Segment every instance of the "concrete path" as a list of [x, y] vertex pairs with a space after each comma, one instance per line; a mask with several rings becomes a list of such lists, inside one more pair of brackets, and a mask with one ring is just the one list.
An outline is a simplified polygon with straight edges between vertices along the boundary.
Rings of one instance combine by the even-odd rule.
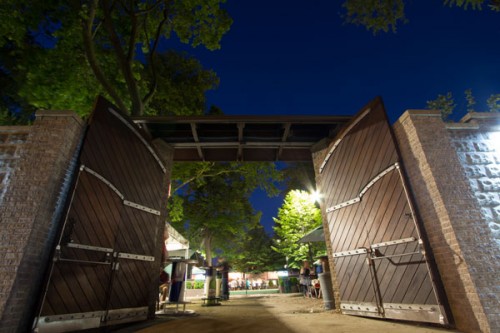
[[338, 314], [334, 311], [324, 311], [322, 299], [305, 298], [298, 294], [277, 294], [245, 297], [234, 297], [218, 306], [203, 307], [200, 300], [187, 305], [187, 310], [195, 311], [195, 315], [159, 315], [156, 321], [132, 325], [112, 332], [123, 333], [138, 332], [142, 333], [171, 332], [194, 333], [233, 333], [237, 332], [246, 333], [347, 333], [359, 332], [410, 333], [449, 333], [458, 331], [439, 327], [434, 325], [409, 323], [405, 322], [365, 318]]

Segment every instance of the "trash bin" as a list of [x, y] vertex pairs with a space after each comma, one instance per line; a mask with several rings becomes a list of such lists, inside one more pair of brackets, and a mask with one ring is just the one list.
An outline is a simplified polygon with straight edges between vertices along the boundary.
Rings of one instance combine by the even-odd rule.
[[322, 294], [324, 302], [324, 306], [326, 310], [331, 310], [335, 308], [335, 304], [334, 300], [332, 284], [330, 273], [330, 272], [319, 273], [318, 276], [322, 292]]
[[285, 293], [291, 293], [291, 282], [289, 278], [284, 278], [284, 289]]

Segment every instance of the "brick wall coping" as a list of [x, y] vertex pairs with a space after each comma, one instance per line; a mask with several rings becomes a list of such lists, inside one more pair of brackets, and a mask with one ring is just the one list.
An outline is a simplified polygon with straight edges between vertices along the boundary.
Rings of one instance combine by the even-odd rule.
[[462, 130], [466, 129], [471, 130], [477, 130], [481, 127], [477, 124], [473, 123], [446, 123], [445, 125], [446, 129], [451, 130]]
[[500, 112], [470, 112], [472, 113], [468, 113], [459, 121], [465, 123], [470, 121], [474, 119], [486, 119], [499, 120], [500, 122]]
[[76, 122], [82, 125], [86, 122], [78, 116], [74, 111], [65, 110], [55, 111], [49, 110], [51, 111], [45, 110], [40, 110], [36, 112], [36, 118], [39, 119], [45, 117], [69, 117], [73, 118]]
[[433, 117], [441, 117], [441, 115], [440, 111], [434, 110], [417, 110], [409, 109], [411, 110], [407, 110], [400, 116], [399, 121], [404, 121], [411, 116]]
[[27, 126], [21, 125], [23, 126], [0, 126], [0, 133], [5, 132], [21, 132], [26, 133], [24, 132], [29, 132], [31, 128], [31, 126]]

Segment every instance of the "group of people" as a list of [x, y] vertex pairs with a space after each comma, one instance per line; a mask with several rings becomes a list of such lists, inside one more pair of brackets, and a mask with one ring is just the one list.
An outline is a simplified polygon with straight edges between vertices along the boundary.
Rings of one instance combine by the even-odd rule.
[[315, 297], [320, 298], [320, 283], [317, 274], [316, 270], [310, 268], [306, 261], [300, 271], [299, 280], [300, 290], [304, 297]]
[[247, 279], [246, 280], [240, 279], [235, 279], [231, 281], [230, 280], [229, 285], [231, 290], [250, 290], [267, 289], [269, 283], [265, 280], [259, 279], [251, 279], [253, 280]]

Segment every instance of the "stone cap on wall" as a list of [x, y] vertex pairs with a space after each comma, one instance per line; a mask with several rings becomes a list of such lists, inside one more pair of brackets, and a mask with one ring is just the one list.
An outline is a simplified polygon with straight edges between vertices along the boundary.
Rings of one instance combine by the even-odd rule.
[[86, 122], [80, 116], [73, 111], [67, 110], [38, 110], [35, 115], [37, 119], [40, 119], [44, 117], [70, 117], [80, 124], [82, 125]]

